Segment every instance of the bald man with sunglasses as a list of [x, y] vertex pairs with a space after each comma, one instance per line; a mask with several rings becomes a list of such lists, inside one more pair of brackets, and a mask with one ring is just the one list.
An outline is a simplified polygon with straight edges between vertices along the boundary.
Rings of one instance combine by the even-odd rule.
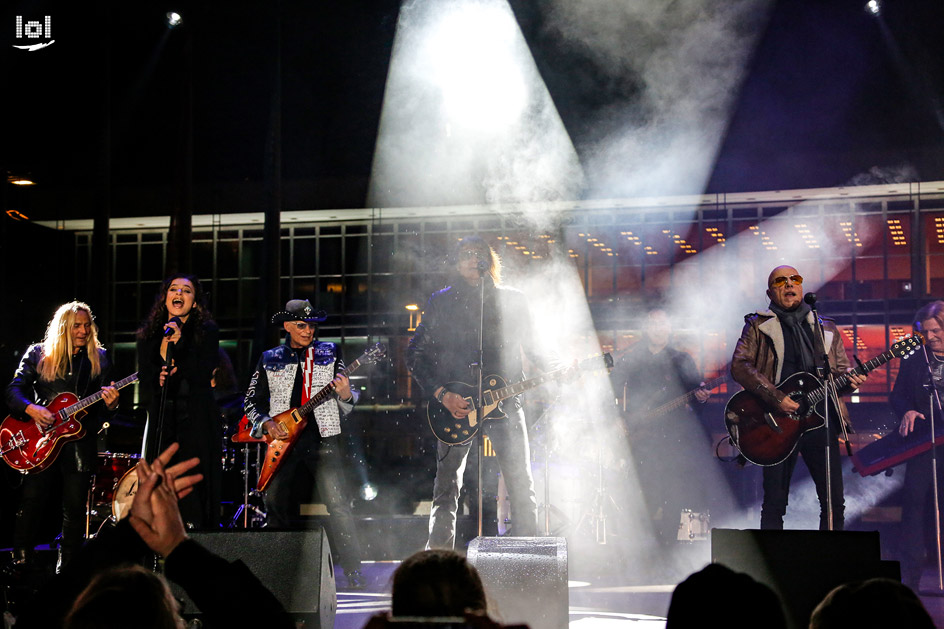
[[[800, 405], [777, 388], [776, 384], [799, 372], [817, 373], [816, 367], [822, 362], [822, 342], [816, 338], [813, 314], [803, 299], [803, 278], [793, 266], [777, 266], [768, 277], [766, 294], [770, 300], [770, 309], [748, 314], [732, 359], [731, 373], [735, 381], [755, 395], [770, 409], [793, 413]], [[790, 483], [797, 460], [801, 454], [813, 479], [821, 507], [819, 529], [828, 529], [826, 463], [823, 431], [811, 430], [803, 435], [794, 451], [782, 462], [776, 465], [764, 467], [763, 474], [764, 497], [761, 514], [761, 529], [782, 529], [788, 501]], [[832, 473], [833, 520], [834, 530], [842, 530], [844, 522], [844, 501], [838, 442], [834, 437], [828, 446]], [[831, 369], [836, 376], [846, 373], [850, 366], [838, 329], [832, 320], [822, 318], [824, 332]], [[863, 383], [866, 377], [851, 373], [849, 386], [839, 391], [840, 395], [851, 393]], [[834, 435], [838, 432], [838, 419], [835, 412], [830, 412], [830, 430]], [[843, 423], [849, 428], [847, 409], [840, 401], [839, 414]]]

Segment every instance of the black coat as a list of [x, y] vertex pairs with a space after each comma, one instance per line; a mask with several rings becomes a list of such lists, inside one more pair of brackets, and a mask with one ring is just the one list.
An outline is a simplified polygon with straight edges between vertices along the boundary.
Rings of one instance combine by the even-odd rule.
[[[72, 357], [72, 369], [66, 377], [47, 382], [41, 379], [38, 368], [42, 355], [42, 344], [35, 344], [28, 348], [6, 390], [6, 402], [12, 414], [22, 419], [32, 421], [25, 413], [26, 408], [33, 403], [48, 404], [58, 395], [65, 392], [73, 393], [82, 399], [99, 391], [104, 383], [111, 383], [111, 365], [105, 350], [99, 348], [101, 373], [96, 378], [91, 378], [91, 365], [84, 347]], [[94, 471], [96, 463], [96, 435], [102, 423], [103, 418], [113, 413], [106, 408], [103, 401], [87, 407], [88, 414], [80, 420], [86, 431], [85, 436], [74, 442], [75, 446], [63, 448], [66, 457], [71, 449], [76, 459], [77, 469], [81, 471]]]

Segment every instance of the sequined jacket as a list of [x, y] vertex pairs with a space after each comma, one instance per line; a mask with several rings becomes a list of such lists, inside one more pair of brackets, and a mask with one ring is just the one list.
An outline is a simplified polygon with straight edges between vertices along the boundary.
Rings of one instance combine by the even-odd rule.
[[[264, 352], [260, 358], [245, 397], [244, 408], [247, 417], [252, 424], [252, 435], [258, 438], [264, 435], [263, 424], [274, 416], [289, 409], [297, 375], [303, 368], [295, 351], [287, 343]], [[314, 341], [314, 366], [312, 392], [314, 394], [330, 382], [344, 366], [336, 344], [329, 342]], [[352, 386], [353, 402], [342, 402], [335, 396], [315, 408], [314, 413], [320, 434], [323, 438], [341, 434], [340, 418], [351, 412], [359, 396]]]

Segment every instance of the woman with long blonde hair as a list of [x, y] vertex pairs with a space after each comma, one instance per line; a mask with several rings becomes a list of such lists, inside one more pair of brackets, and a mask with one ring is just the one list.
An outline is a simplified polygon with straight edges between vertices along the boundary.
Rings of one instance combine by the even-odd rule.
[[119, 394], [113, 386], [109, 386], [111, 366], [106, 353], [99, 341], [91, 308], [83, 302], [73, 301], [59, 307], [48, 324], [43, 342], [28, 347], [6, 392], [6, 401], [12, 415], [25, 422], [35, 422], [40, 428], [50, 428], [55, 422], [55, 412], [46, 407], [60, 394], [70, 392], [82, 399], [101, 390], [104, 404], [93, 404], [87, 408], [88, 414], [80, 420], [86, 432], [82, 438], [65, 443], [55, 461], [44, 470], [23, 476], [20, 503], [16, 516], [14, 535], [14, 562], [21, 565], [26, 564], [34, 547], [40, 519], [54, 483], [61, 480], [63, 486], [62, 531], [58, 569], [63, 566], [83, 541], [87, 491], [92, 470], [96, 462], [96, 435], [104, 415], [117, 409]]

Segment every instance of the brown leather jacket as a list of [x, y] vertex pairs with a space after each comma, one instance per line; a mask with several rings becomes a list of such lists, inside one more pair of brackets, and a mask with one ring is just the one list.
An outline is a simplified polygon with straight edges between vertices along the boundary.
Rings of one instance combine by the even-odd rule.
[[[781, 383], [782, 358], [784, 351], [784, 340], [780, 322], [772, 311], [766, 310], [746, 315], [744, 328], [734, 350], [731, 366], [731, 375], [744, 389], [755, 394], [766, 404], [772, 407], [778, 407], [785, 394], [777, 389], [775, 383]], [[825, 341], [829, 346], [829, 359], [835, 375], [845, 374], [851, 366], [838, 329], [832, 320], [822, 317]], [[845, 406], [840, 399], [840, 412], [847, 429], [851, 427]], [[807, 322], [812, 325], [814, 316], [811, 312], [807, 317]], [[852, 389], [840, 390], [840, 395], [847, 393]]]

